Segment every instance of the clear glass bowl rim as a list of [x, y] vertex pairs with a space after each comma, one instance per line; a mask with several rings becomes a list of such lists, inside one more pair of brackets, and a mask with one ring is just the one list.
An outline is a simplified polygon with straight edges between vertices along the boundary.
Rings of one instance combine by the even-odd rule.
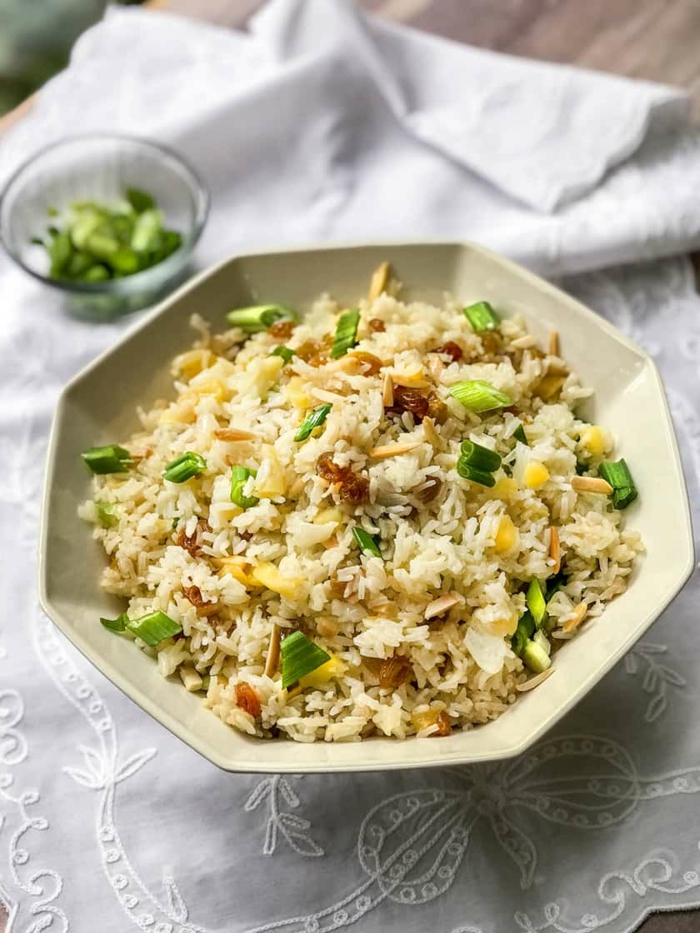
[[[182, 155], [164, 144], [131, 134], [99, 133], [88, 133], [71, 135], [42, 147], [29, 156], [11, 175], [0, 194], [0, 240], [10, 258], [28, 274], [45, 285], [67, 292], [97, 295], [130, 295], [150, 286], [156, 281], [164, 281], [179, 270], [197, 244], [207, 220], [210, 204], [210, 194], [200, 175]], [[176, 163], [187, 179], [195, 202], [195, 214], [193, 224], [188, 232], [187, 243], [166, 259], [150, 268], [131, 275], [96, 283], [76, 282], [51, 278], [36, 271], [25, 263], [9, 242], [9, 218], [6, 225], [4, 202], [12, 189], [41, 159], [54, 150], [74, 144], [81, 141], [98, 141], [122, 143], [139, 146], [149, 150], [162, 160]]]

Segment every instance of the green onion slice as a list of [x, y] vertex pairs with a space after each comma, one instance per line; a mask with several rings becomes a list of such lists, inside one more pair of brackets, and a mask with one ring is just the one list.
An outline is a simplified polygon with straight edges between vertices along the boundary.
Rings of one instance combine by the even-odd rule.
[[332, 408], [332, 404], [326, 403], [309, 413], [304, 420], [294, 437], [295, 442], [300, 442], [306, 440], [311, 434], [313, 430], [323, 425], [328, 415]]
[[540, 673], [548, 669], [552, 663], [551, 659], [544, 648], [539, 644], [533, 640], [528, 640], [522, 652], [522, 659], [528, 669], [535, 673]]
[[511, 647], [516, 655], [521, 656], [527, 642], [535, 632], [535, 622], [530, 612], [526, 611], [520, 618], [516, 631], [511, 638]]
[[198, 454], [188, 451], [172, 461], [167, 465], [163, 473], [163, 478], [173, 483], [182, 484], [191, 478], [200, 474], [206, 469], [206, 461]]
[[515, 430], [512, 435], [516, 440], [528, 446], [530, 446], [525, 433], [524, 427], [521, 423]]
[[564, 573], [560, 572], [547, 580], [546, 585], [545, 599], [548, 604], [551, 599], [567, 582], [567, 578]]
[[265, 330], [278, 320], [286, 319], [296, 321], [297, 317], [296, 312], [290, 308], [277, 304], [264, 304], [229, 311], [226, 316], [227, 322], [232, 326], [238, 327], [251, 334]]
[[153, 209], [156, 205], [152, 196], [141, 190], [133, 188], [127, 188], [125, 193], [126, 199], [135, 212], [139, 214], [147, 210]]
[[356, 526], [352, 528], [353, 535], [362, 552], [381, 558], [381, 552], [378, 545], [377, 539], [361, 528]]
[[545, 595], [542, 586], [537, 578], [533, 578], [529, 585], [526, 598], [527, 605], [534, 622], [537, 629], [541, 628], [544, 622], [546, 614], [546, 604]]
[[295, 631], [282, 640], [280, 648], [281, 655], [282, 685], [285, 689], [330, 660], [330, 655], [300, 631]]
[[275, 348], [270, 354], [270, 356], [278, 356], [282, 358], [285, 364], [288, 364], [296, 354], [296, 351], [286, 346], [280, 345]]
[[639, 496], [631, 474], [625, 460], [621, 458], [618, 462], [604, 461], [599, 464], [599, 475], [609, 483], [613, 488], [612, 501], [614, 508], [621, 510], [625, 508]]
[[156, 646], [165, 639], [182, 632], [182, 627], [159, 609], [134, 620], [127, 621], [126, 627], [150, 646]]
[[468, 409], [477, 413], [489, 411], [510, 406], [513, 402], [508, 395], [498, 390], [488, 382], [480, 380], [458, 382], [450, 388], [450, 394]]
[[457, 472], [462, 478], [474, 483], [487, 487], [493, 487], [496, 481], [492, 473], [472, 467], [464, 458], [460, 457], [457, 463]]
[[357, 343], [357, 332], [360, 318], [360, 314], [359, 310], [353, 310], [342, 313], [339, 318], [330, 355], [333, 360], [342, 356]]
[[108, 446], [90, 448], [81, 454], [83, 460], [94, 474], [105, 474], [127, 472], [132, 463], [129, 451], [118, 445], [106, 445]]
[[118, 524], [119, 518], [119, 505], [103, 501], [95, 500], [94, 503], [99, 525], [105, 529], [113, 527]]
[[258, 504], [259, 498], [252, 496], [247, 496], [242, 492], [249, 477], [257, 475], [257, 471], [241, 466], [236, 465], [232, 467], [230, 499], [233, 503], [244, 509], [250, 508]]
[[103, 618], [100, 618], [101, 624], [107, 629], [112, 632], [121, 633], [125, 631], [129, 621], [125, 612], [116, 617], [118, 618], [112, 620]]
[[464, 313], [473, 329], [476, 333], [495, 330], [501, 321], [489, 302], [482, 301], [474, 304], [463, 309]]
[[460, 460], [463, 460], [466, 464], [475, 469], [487, 472], [495, 472], [501, 465], [501, 458], [499, 454], [492, 450], [469, 440], [464, 440], [461, 445]]

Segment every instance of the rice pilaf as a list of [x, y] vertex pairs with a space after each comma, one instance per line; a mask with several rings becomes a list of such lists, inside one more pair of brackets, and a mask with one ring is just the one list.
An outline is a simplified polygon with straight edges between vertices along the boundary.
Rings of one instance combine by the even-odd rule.
[[[494, 719], [547, 671], [557, 648], [626, 587], [634, 559], [644, 549], [638, 534], [623, 527], [621, 490], [600, 477], [614, 446], [610, 432], [577, 418], [576, 408], [589, 394], [559, 355], [559, 338], [541, 351], [520, 315], [478, 328], [448, 294], [440, 307], [400, 300], [400, 288], [379, 268], [356, 316], [324, 294], [300, 323], [283, 317], [251, 334], [251, 326], [213, 335], [202, 317], [194, 320], [199, 340], [171, 363], [176, 399], [139, 412], [143, 430], [125, 441], [129, 467], [95, 475], [93, 496], [80, 510], [110, 558], [101, 578], [106, 591], [128, 598], [128, 611], [117, 627], [154, 658], [164, 678], [176, 674], [225, 722], [251, 735], [325, 741], [355, 740], [369, 736], [438, 736]], [[161, 642], [141, 638], [153, 614], [172, 623]], [[480, 411], [464, 386], [476, 391], [499, 403]], [[292, 644], [303, 667], [292, 667]]]

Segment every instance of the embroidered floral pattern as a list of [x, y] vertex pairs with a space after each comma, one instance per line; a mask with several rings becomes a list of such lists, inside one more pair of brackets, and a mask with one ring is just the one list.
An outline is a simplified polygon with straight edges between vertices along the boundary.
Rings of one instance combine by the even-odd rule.
[[309, 821], [297, 815], [282, 810], [280, 804], [282, 799], [290, 808], [297, 809], [300, 805], [300, 800], [289, 780], [283, 776], [277, 775], [262, 780], [254, 789], [248, 798], [244, 806], [245, 811], [254, 811], [266, 803], [269, 808], [269, 816], [267, 820], [262, 853], [268, 856], [275, 852], [280, 834], [298, 855], [318, 857], [325, 855], [324, 851], [308, 834], [311, 825]]

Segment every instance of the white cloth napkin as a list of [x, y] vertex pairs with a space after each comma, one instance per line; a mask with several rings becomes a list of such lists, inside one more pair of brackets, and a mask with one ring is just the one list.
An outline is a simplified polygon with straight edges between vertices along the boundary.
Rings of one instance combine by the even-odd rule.
[[[65, 380], [122, 332], [128, 321], [96, 327], [63, 317], [51, 296], [1, 258], [0, 263], [0, 534], [5, 608], [0, 620], [0, 897], [12, 907], [11, 933], [152, 930], [156, 933], [281, 931], [311, 933], [352, 926], [362, 933], [391, 929], [453, 933], [629, 931], [648, 910], [700, 904], [696, 791], [700, 790], [700, 736], [695, 724], [699, 680], [694, 664], [697, 580], [687, 589], [644, 641], [540, 746], [536, 755], [490, 767], [370, 775], [291, 778], [227, 775], [208, 765], [119, 694], [66, 643], [36, 607], [35, 557], [43, 455], [55, 400]], [[700, 474], [699, 304], [685, 259], [660, 260], [700, 244], [700, 136], [685, 125], [686, 97], [672, 89], [495, 55], [364, 18], [344, 0], [273, 0], [254, 21], [249, 35], [229, 32], [162, 13], [116, 10], [78, 42], [71, 66], [41, 92], [37, 107], [0, 145], [0, 183], [35, 149], [64, 135], [100, 129], [136, 133], [172, 144], [196, 164], [213, 191], [213, 212], [197, 256], [202, 264], [236, 251], [315, 241], [475, 238], [551, 274], [580, 273], [565, 284], [651, 349], [666, 377], [696, 501]]]

